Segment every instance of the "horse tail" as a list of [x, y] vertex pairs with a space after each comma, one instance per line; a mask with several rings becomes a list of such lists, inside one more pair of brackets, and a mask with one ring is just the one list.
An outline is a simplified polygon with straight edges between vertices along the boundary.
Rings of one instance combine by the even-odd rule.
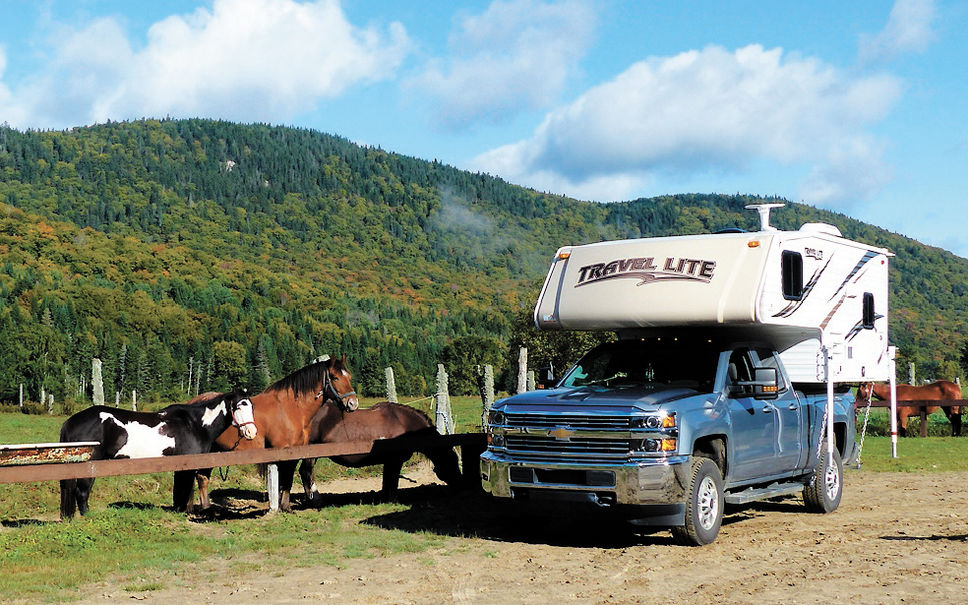
[[77, 490], [76, 483], [76, 479], [60, 480], [61, 503], [60, 508], [61, 520], [70, 520], [75, 514], [77, 507], [77, 500], [76, 496]]

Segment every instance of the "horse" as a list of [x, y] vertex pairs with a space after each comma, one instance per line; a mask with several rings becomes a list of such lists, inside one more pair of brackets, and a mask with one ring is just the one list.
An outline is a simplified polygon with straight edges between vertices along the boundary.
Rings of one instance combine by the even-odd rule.
[[[90, 407], [69, 417], [63, 424], [60, 431], [60, 442], [98, 441], [91, 455], [92, 460], [154, 457], [187, 454], [207, 453], [218, 436], [230, 431], [239, 439], [253, 440], [258, 431], [254, 423], [252, 402], [243, 394], [237, 392], [208, 398], [194, 403], [173, 405], [156, 412], [138, 412], [98, 405]], [[63, 520], [71, 519], [78, 509], [83, 516], [88, 510], [88, 501], [95, 478], [60, 480], [61, 500], [60, 512]], [[176, 510], [187, 511], [191, 508], [191, 490], [194, 471], [180, 471], [175, 473], [173, 492], [173, 505]]]
[[[962, 396], [960, 386], [953, 382], [941, 380], [924, 386], [915, 386], [907, 384], [896, 384], [897, 398], [897, 416], [900, 436], [906, 436], [906, 430], [908, 417], [919, 415], [921, 407], [925, 407], [927, 415], [939, 410], [939, 406], [904, 406], [900, 404], [904, 401], [929, 400], [960, 400]], [[859, 384], [857, 400], [866, 402], [870, 400], [872, 396], [884, 400], [890, 400], [890, 390], [889, 385], [869, 382]], [[941, 408], [951, 423], [953, 436], [961, 436], [961, 406], [956, 406]]]
[[[310, 427], [313, 416], [322, 406], [331, 405], [345, 412], [352, 412], [358, 408], [359, 402], [351, 383], [351, 376], [344, 356], [340, 359], [326, 358], [298, 370], [272, 384], [261, 393], [251, 397], [258, 436], [252, 441], [240, 441], [228, 430], [216, 439], [215, 448], [223, 451], [262, 448], [279, 448], [309, 444]], [[279, 475], [280, 509], [285, 512], [291, 511], [290, 492], [297, 461], [282, 461], [278, 463]], [[209, 508], [208, 486], [212, 469], [204, 469], [197, 472], [197, 479], [202, 508]]]
[[[381, 440], [390, 448], [381, 447], [381, 442], [377, 442], [370, 453], [329, 457], [336, 463], [346, 467], [355, 468], [383, 464], [382, 496], [386, 499], [395, 499], [402, 465], [417, 451], [432, 461], [435, 474], [450, 486], [458, 485], [461, 479], [457, 455], [452, 447], [442, 443], [441, 436], [425, 413], [411, 407], [390, 402], [381, 402], [368, 409], [360, 409], [351, 414], [342, 414], [331, 408], [322, 407], [313, 417], [310, 434], [310, 443], [324, 443]], [[314, 501], [318, 494], [313, 478], [315, 459], [304, 459], [298, 468], [307, 500]], [[398, 448], [402, 444], [410, 447]]]

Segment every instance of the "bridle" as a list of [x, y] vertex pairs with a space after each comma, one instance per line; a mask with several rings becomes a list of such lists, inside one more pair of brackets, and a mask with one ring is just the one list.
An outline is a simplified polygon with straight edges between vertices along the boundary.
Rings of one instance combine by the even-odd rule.
[[254, 420], [250, 421], [240, 422], [236, 416], [236, 414], [242, 404], [247, 402], [250, 407], [253, 405], [250, 399], [246, 397], [235, 402], [231, 407], [232, 426], [239, 428], [249, 425], [256, 426]]
[[332, 378], [328, 369], [324, 373], [323, 385], [322, 389], [316, 394], [315, 399], [326, 396], [324, 400], [334, 400], [341, 408], [345, 409], [346, 407], [344, 403], [345, 399], [357, 394], [353, 389], [344, 394], [340, 394], [334, 386]]

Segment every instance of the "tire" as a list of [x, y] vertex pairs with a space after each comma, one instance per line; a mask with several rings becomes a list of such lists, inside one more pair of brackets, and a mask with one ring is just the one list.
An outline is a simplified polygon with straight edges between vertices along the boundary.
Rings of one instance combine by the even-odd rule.
[[685, 513], [685, 526], [671, 528], [673, 537], [678, 544], [688, 546], [700, 546], [712, 543], [718, 535], [723, 518], [724, 500], [723, 479], [719, 468], [710, 458], [694, 457], [691, 462], [689, 487]]
[[830, 458], [826, 450], [826, 441], [821, 447], [820, 459], [812, 477], [811, 483], [804, 487], [803, 496], [805, 507], [809, 512], [822, 513], [830, 513], [838, 508], [841, 500], [843, 488], [843, 470], [840, 452], [835, 448], [833, 452], [833, 465], [830, 464]]

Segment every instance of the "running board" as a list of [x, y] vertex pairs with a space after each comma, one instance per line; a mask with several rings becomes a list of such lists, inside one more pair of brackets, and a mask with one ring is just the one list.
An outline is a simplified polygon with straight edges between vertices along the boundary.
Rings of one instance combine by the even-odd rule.
[[724, 501], [728, 504], [744, 504], [755, 501], [801, 493], [804, 488], [804, 484], [799, 482], [788, 482], [784, 483], [774, 483], [768, 486], [760, 488], [748, 488], [739, 492], [727, 493]]

